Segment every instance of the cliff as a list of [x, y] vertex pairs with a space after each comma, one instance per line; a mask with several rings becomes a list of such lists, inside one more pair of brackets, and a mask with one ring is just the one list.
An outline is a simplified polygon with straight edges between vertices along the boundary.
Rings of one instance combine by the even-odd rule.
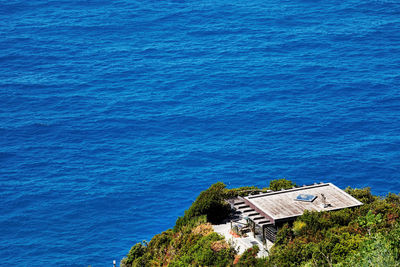
[[[365, 204], [359, 207], [328, 212], [306, 212], [292, 223], [288, 223], [279, 229], [276, 240], [267, 257], [257, 259], [257, 254], [260, 248], [256, 246], [248, 249], [240, 255], [232, 243], [213, 231], [212, 224], [217, 224], [230, 216], [230, 207], [225, 200], [241, 195], [255, 194], [267, 190], [254, 187], [248, 187], [233, 189], [226, 189], [224, 184], [219, 182], [202, 192], [183, 216], [178, 218], [175, 227], [155, 236], [148, 242], [139, 243], [133, 246], [127, 255], [121, 262], [121, 266], [127, 267], [134, 266], [351, 266], [400, 266], [400, 195], [390, 193], [384, 198], [372, 195], [369, 188], [359, 189], [346, 188], [346, 192]], [[272, 181], [268, 189], [277, 190], [294, 186], [292, 182], [282, 179]]]

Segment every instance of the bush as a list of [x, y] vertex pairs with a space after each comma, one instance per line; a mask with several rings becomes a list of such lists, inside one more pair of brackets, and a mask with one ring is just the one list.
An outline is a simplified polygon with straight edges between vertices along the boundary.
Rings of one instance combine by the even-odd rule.
[[270, 181], [269, 188], [269, 189], [274, 191], [278, 191], [282, 189], [288, 189], [292, 188], [296, 186], [296, 184], [289, 180], [282, 178], [284, 179], [279, 179]]
[[219, 182], [214, 184], [208, 189], [200, 193], [199, 197], [196, 200], [189, 209], [189, 210], [185, 212], [184, 218], [184, 222], [188, 221], [192, 218], [203, 215], [206, 215], [208, 221], [212, 223], [219, 223], [229, 215], [230, 211], [230, 206], [225, 202], [224, 198], [224, 194], [225, 184]]
[[[259, 250], [257, 246], [248, 250], [239, 258], [233, 248], [229, 246], [223, 238], [214, 232], [211, 226], [207, 221], [215, 222], [223, 219], [229, 211], [228, 205], [224, 202], [224, 198], [248, 192], [254, 188], [226, 189], [224, 183], [217, 183], [201, 193], [183, 217], [179, 217], [173, 230], [168, 230], [154, 237], [149, 243], [142, 242], [133, 246], [125, 259], [121, 261], [121, 267], [148, 266], [264, 266], [391, 266], [399, 266], [400, 258], [400, 195], [389, 194], [386, 199], [373, 196], [369, 188], [361, 189], [345, 189], [365, 204], [359, 207], [329, 212], [316, 212], [306, 211], [293, 224], [287, 223], [280, 228], [277, 234], [277, 238], [268, 258], [264, 259], [255, 258]], [[293, 187], [293, 183], [284, 179], [272, 181], [270, 187], [276, 190]]]
[[304, 233], [308, 232], [309, 233], [315, 233], [321, 230], [323, 230], [331, 227], [333, 222], [329, 219], [329, 215], [325, 217], [326, 213], [322, 212], [314, 212], [306, 210], [306, 211], [297, 219], [302, 221], [305, 223], [304, 232]]
[[294, 222], [293, 227], [293, 231], [295, 235], [300, 235], [302, 233], [303, 229], [307, 228], [306, 227], [306, 223], [302, 221], [298, 220]]
[[257, 255], [260, 249], [259, 248], [257, 245], [254, 245], [253, 247], [246, 250], [241, 256], [236, 266], [244, 267], [257, 266], [258, 264]]
[[400, 262], [396, 259], [396, 255], [387, 239], [381, 234], [378, 234], [373, 236], [369, 239], [363, 242], [359, 251], [352, 254], [342, 262], [337, 265], [338, 266], [382, 266], [400, 266]]
[[377, 199], [377, 197], [373, 196], [371, 192], [371, 188], [369, 187], [368, 187], [361, 189], [353, 189], [350, 187], [348, 187], [344, 190], [352, 196], [360, 201], [365, 204], [369, 204], [373, 202]]
[[386, 234], [386, 239], [388, 244], [390, 244], [393, 254], [396, 260], [400, 262], [400, 241], [399, 243], [400, 237], [400, 222], [397, 223], [397, 224], [389, 234]]
[[[384, 199], [372, 195], [369, 188], [361, 189], [355, 189], [347, 188], [346, 191], [363, 202], [363, 206], [336, 211], [326, 212], [313, 212], [307, 211], [294, 222], [291, 228], [286, 223], [278, 232], [275, 244], [267, 261], [267, 266], [326, 266], [340, 264], [337, 266], [398, 266], [396, 265], [386, 265], [400, 260], [400, 229], [399, 220], [400, 206], [398, 195], [390, 194]], [[384, 247], [382, 239], [375, 239], [380, 235], [384, 237]], [[368, 264], [368, 259], [370, 259], [373, 264]]]
[[280, 228], [277, 234], [276, 238], [275, 245], [286, 245], [293, 237], [293, 232], [287, 223], [281, 228]]
[[245, 186], [247, 187], [242, 187], [231, 189], [225, 189], [224, 196], [225, 199], [227, 199], [239, 196], [247, 196], [247, 195], [264, 191], [266, 190], [264, 190], [254, 186]]
[[396, 205], [400, 205], [400, 194], [397, 195], [392, 193], [389, 193], [385, 199], [388, 203], [394, 204]]
[[147, 243], [145, 242], [141, 242], [143, 243], [138, 243], [133, 246], [130, 250], [126, 258], [121, 261], [121, 266], [134, 266], [133, 263], [136, 260], [140, 258], [145, 254], [146, 250]]
[[329, 219], [331, 221], [332, 225], [341, 226], [347, 226], [354, 218], [353, 214], [346, 209], [342, 209], [344, 210], [333, 211], [326, 213], [326, 215]]

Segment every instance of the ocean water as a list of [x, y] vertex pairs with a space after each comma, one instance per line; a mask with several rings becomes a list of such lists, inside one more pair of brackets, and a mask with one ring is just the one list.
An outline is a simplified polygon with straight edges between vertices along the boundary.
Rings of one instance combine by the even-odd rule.
[[170, 0], [80, 1], [9, 0], [0, 2], [0, 265], [33, 266], [112, 266], [112, 259], [121, 260], [133, 244], [170, 228], [201, 191], [220, 180], [230, 187], [253, 185], [266, 187], [271, 179], [286, 177], [301, 185], [321, 181], [334, 183], [340, 187], [370, 187], [378, 195], [400, 191], [400, 2], [392, 0], [338, 1], [303, 0], [283, 1]]

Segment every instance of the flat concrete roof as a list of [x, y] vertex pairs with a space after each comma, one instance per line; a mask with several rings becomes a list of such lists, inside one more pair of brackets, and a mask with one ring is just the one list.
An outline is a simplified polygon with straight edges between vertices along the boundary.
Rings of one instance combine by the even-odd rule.
[[[364, 204], [353, 197], [331, 183], [322, 183], [279, 191], [274, 191], [257, 195], [248, 196], [243, 198], [248, 205], [262, 215], [270, 219], [274, 223], [280, 220], [284, 220], [299, 216], [303, 214], [305, 210], [314, 211], [331, 211], [363, 205]], [[312, 202], [308, 202], [296, 200], [296, 198], [301, 194], [312, 195], [316, 197]], [[329, 207], [324, 207], [321, 193], [326, 197], [326, 204], [330, 204]]]

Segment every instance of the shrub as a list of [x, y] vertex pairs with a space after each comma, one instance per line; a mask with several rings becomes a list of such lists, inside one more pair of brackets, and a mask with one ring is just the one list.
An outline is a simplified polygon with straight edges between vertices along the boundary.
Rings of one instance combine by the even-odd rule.
[[295, 235], [299, 235], [301, 234], [303, 229], [306, 227], [306, 223], [302, 221], [298, 220], [294, 222], [293, 227], [293, 231]]
[[224, 198], [227, 199], [239, 196], [246, 196], [250, 194], [265, 191], [265, 190], [259, 188], [254, 186], [245, 186], [247, 187], [242, 187], [231, 189], [225, 189], [224, 194]]
[[321, 212], [309, 211], [307, 210], [297, 219], [302, 221], [306, 224], [304, 228], [304, 232], [315, 233], [321, 230], [326, 229], [331, 227], [332, 223], [332, 222], [329, 218], [329, 216], [325, 216], [325, 212]]
[[353, 189], [350, 187], [348, 187], [344, 190], [352, 196], [360, 201], [365, 204], [369, 204], [373, 202], [377, 199], [377, 197], [373, 196], [371, 192], [371, 188], [369, 187], [368, 187], [361, 189]]
[[270, 181], [269, 188], [270, 189], [274, 191], [278, 191], [282, 189], [288, 189], [292, 188], [297, 185], [291, 181], [284, 178], [283, 179], [279, 179]]
[[329, 217], [329, 218], [332, 224], [332, 225], [341, 226], [347, 226], [354, 218], [353, 214], [347, 209], [342, 209], [344, 210], [332, 211], [325, 214]]
[[280, 228], [277, 234], [276, 238], [275, 245], [285, 245], [292, 239], [293, 235], [293, 233], [291, 229], [287, 223], [281, 228]]
[[140, 258], [145, 254], [146, 250], [147, 243], [145, 242], [141, 242], [143, 243], [138, 243], [133, 246], [130, 250], [126, 258], [121, 261], [121, 266], [132, 266], [132, 264], [135, 260]]
[[378, 234], [373, 236], [369, 239], [363, 242], [359, 251], [355, 253], [349, 255], [345, 260], [335, 266], [380, 266], [400, 266], [399, 262], [396, 258], [395, 254], [387, 239], [381, 234]]
[[257, 264], [257, 258], [256, 258], [259, 251], [260, 250], [258, 246], [254, 245], [253, 247], [246, 250], [241, 256], [236, 266], [244, 267], [251, 266], [256, 266]]
[[230, 210], [230, 206], [224, 200], [224, 190], [226, 186], [223, 183], [219, 182], [214, 184], [208, 189], [200, 193], [200, 194], [196, 200], [189, 209], [189, 210], [185, 212], [184, 219], [184, 223], [192, 218], [203, 215], [206, 215], [208, 221], [212, 223], [218, 223], [224, 219], [229, 215]]
[[227, 266], [232, 263], [234, 257], [234, 253], [233, 249], [228, 246], [219, 246], [219, 249], [216, 249], [217, 244], [222, 244], [223, 237], [214, 232], [208, 235], [202, 237], [194, 244], [190, 248], [185, 254], [183, 262], [189, 265], [195, 262], [196, 265], [207, 266]]
[[[315, 212], [307, 211], [294, 222], [285, 224], [278, 231], [276, 241], [270, 252], [270, 256], [265, 259], [255, 258], [259, 250], [257, 246], [248, 250], [239, 258], [233, 248], [220, 236], [213, 231], [211, 226], [207, 221], [215, 222], [224, 218], [229, 210], [223, 199], [229, 196], [238, 195], [254, 188], [245, 188], [238, 190], [226, 189], [224, 183], [217, 183], [201, 193], [183, 217], [179, 217], [173, 230], [168, 230], [154, 237], [149, 243], [141, 242], [132, 247], [126, 258], [121, 261], [121, 267], [148, 266], [264, 266], [368, 266], [399, 266], [400, 258], [400, 195], [389, 194], [386, 199], [373, 196], [369, 188], [361, 189], [355, 189], [347, 188], [346, 191], [363, 202], [363, 206], [354, 208], [328, 212]], [[292, 182], [282, 179], [271, 182], [271, 187], [277, 190], [281, 188], [289, 188], [293, 186]]]
[[371, 210], [366, 214], [368, 215], [358, 218], [358, 222], [360, 226], [366, 228], [369, 234], [370, 236], [371, 234], [371, 232], [374, 228], [375, 227], [382, 222], [382, 214], [376, 214], [378, 215], [373, 214]]
[[385, 199], [388, 203], [394, 204], [396, 205], [400, 205], [400, 194], [397, 195], [392, 193], [389, 193]]
[[400, 241], [399, 243], [400, 237], [400, 222], [398, 222], [390, 233], [386, 234], [386, 240], [388, 244], [390, 244], [393, 254], [394, 258], [398, 261], [400, 262]]

